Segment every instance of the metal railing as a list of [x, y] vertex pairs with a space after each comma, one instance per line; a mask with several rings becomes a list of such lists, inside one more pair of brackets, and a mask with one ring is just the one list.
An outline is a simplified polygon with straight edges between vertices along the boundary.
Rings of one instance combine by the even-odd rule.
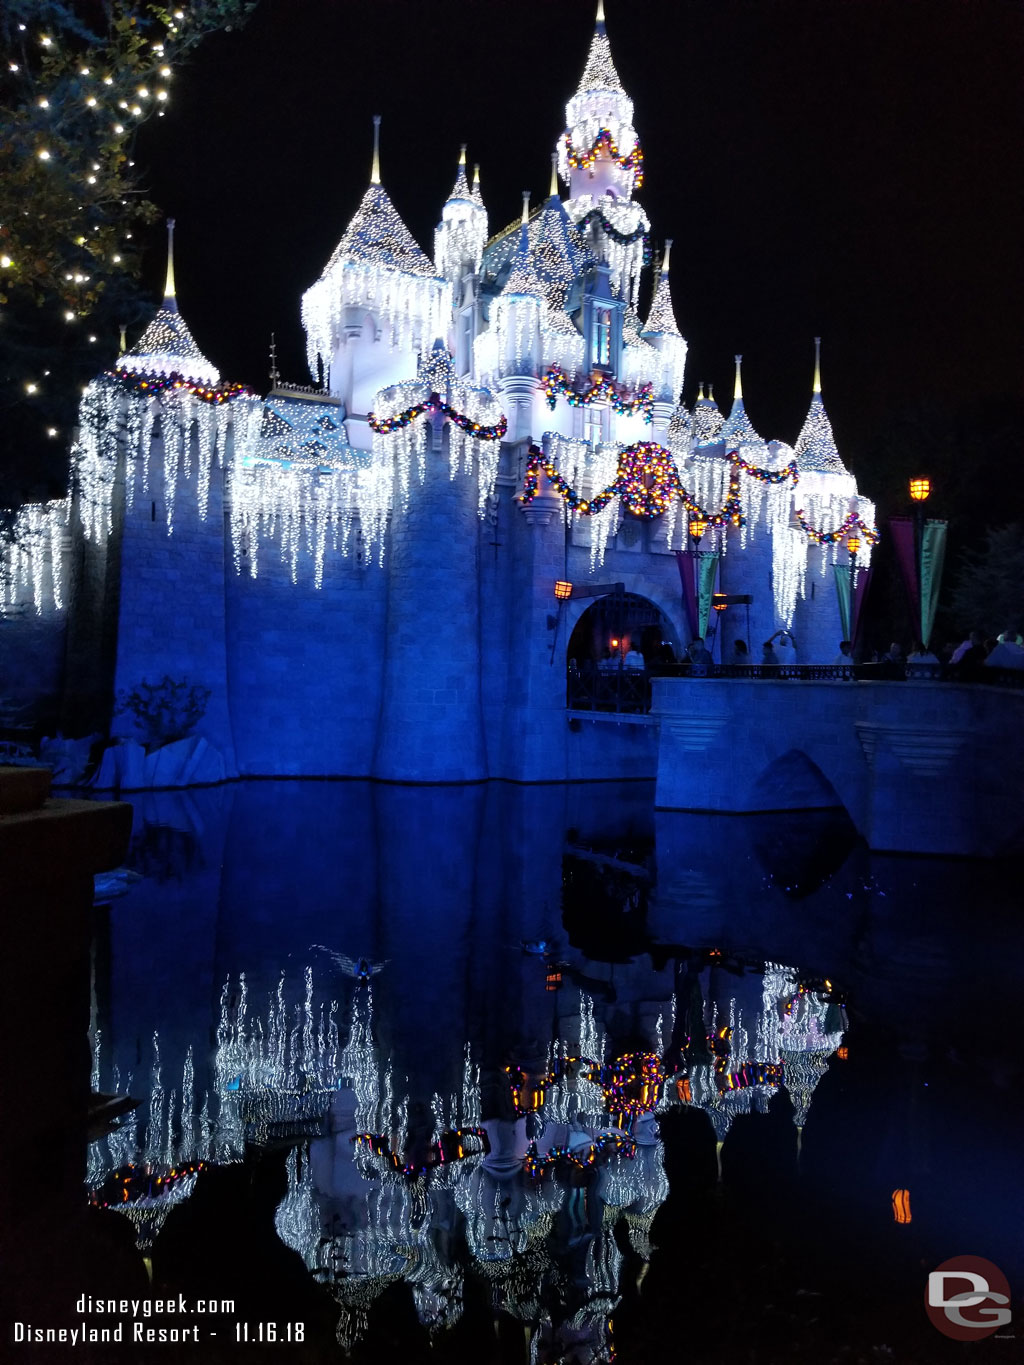
[[647, 714], [651, 705], [651, 680], [656, 677], [848, 682], [936, 681], [979, 684], [1019, 690], [1024, 688], [1024, 671], [977, 667], [960, 672], [956, 667], [926, 664], [902, 666], [890, 663], [847, 665], [747, 665], [721, 664], [699, 665], [684, 662], [673, 664], [657, 664], [642, 670], [617, 665], [611, 668], [602, 668], [594, 664], [584, 664], [568, 674], [567, 703], [568, 709], [623, 714]]

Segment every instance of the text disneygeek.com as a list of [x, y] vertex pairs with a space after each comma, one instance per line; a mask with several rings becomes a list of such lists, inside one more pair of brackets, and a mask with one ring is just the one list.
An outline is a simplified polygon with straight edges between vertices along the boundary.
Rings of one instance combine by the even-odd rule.
[[[204, 1323], [151, 1323], [152, 1318], [233, 1318], [236, 1302], [228, 1299], [188, 1299], [183, 1294], [175, 1298], [131, 1299], [102, 1299], [83, 1294], [72, 1307], [75, 1314], [82, 1315], [76, 1324], [64, 1327], [15, 1320], [12, 1339], [15, 1345], [63, 1344], [70, 1346], [98, 1343], [118, 1343], [151, 1345], [199, 1343], [219, 1337], [238, 1344], [259, 1343], [302, 1343], [305, 1335], [304, 1323], [267, 1321], [259, 1322], [229, 1321], [215, 1325]], [[102, 1318], [99, 1323], [86, 1318]]]

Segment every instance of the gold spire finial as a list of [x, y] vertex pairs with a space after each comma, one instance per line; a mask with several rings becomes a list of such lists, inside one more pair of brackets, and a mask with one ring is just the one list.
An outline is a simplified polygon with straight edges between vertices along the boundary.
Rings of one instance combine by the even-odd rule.
[[704, 381], [701, 381], [699, 386], [698, 401], [700, 402], [705, 401], [704, 390]]
[[661, 274], [664, 275], [668, 274], [669, 270], [670, 254], [674, 239], [665, 239], [664, 252], [661, 265]]
[[821, 394], [820, 361], [820, 351], [821, 337], [815, 337], [815, 365], [813, 385], [813, 394]]
[[603, 0], [597, 0], [597, 10], [595, 24], [605, 24], [605, 16]]
[[460, 150], [459, 165], [464, 168], [466, 164], [466, 158], [467, 144], [460, 144]]
[[742, 386], [741, 373], [742, 355], [737, 355], [734, 357], [736, 369], [734, 385], [734, 400], [742, 401]]
[[530, 193], [527, 189], [522, 192], [523, 206], [521, 223], [524, 228], [528, 226]]
[[473, 170], [473, 189], [479, 191], [480, 187], [480, 168], [479, 163], [475, 163]]
[[551, 177], [549, 191], [549, 196], [558, 196], [557, 171], [557, 153], [552, 153], [551, 160]]
[[124, 355], [127, 348], [126, 341], [126, 324], [119, 324], [120, 340], [118, 358]]
[[175, 219], [168, 217], [167, 222], [168, 239], [165, 290], [164, 299], [175, 299], [175, 285], [173, 251], [173, 236], [175, 224]]
[[373, 116], [374, 133], [373, 156], [370, 181], [371, 185], [380, 185], [379, 138], [379, 133], [381, 121], [381, 115]]

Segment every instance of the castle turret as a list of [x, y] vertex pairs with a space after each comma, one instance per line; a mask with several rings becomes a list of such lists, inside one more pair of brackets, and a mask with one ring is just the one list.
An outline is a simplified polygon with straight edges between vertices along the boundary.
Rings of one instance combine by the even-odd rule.
[[466, 288], [479, 273], [488, 233], [487, 215], [477, 186], [475, 196], [468, 183], [466, 175], [466, 147], [462, 145], [455, 184], [442, 210], [442, 219], [435, 231], [434, 256], [436, 273], [455, 285], [457, 303], [467, 304], [473, 300], [466, 298]]
[[728, 417], [717, 433], [715, 439], [724, 443], [726, 451], [741, 450], [745, 447], [765, 448], [764, 439], [755, 430], [745, 409], [742, 388], [742, 356], [738, 354], [735, 358], [735, 372], [733, 402]]
[[672, 239], [667, 239], [660, 272], [651, 307], [642, 335], [659, 353], [662, 363], [655, 389], [655, 400], [674, 406], [678, 400], [684, 377], [687, 344], [679, 332], [673, 309], [669, 281], [669, 264]]
[[219, 382], [219, 371], [201, 352], [177, 306], [174, 271], [173, 246], [174, 219], [168, 219], [168, 247], [164, 297], [160, 308], [134, 346], [119, 357], [117, 369], [130, 373], [166, 375], [179, 374], [196, 382], [213, 386]]
[[811, 404], [795, 446], [798, 469], [801, 474], [831, 474], [847, 476], [848, 472], [838, 452], [829, 418], [822, 399], [820, 364], [820, 338], [815, 338], [815, 364]]
[[[437, 336], [447, 334], [451, 313], [451, 284], [435, 275], [434, 268], [412, 236], [381, 184], [378, 142], [380, 119], [375, 117], [375, 143], [370, 184], [320, 278], [303, 296], [302, 317], [307, 334], [307, 356], [314, 380], [324, 371], [329, 372], [331, 392], [342, 399], [350, 416], [366, 414], [376, 390], [409, 376], [417, 353], [428, 350]], [[350, 434], [358, 445], [358, 429]]]
[[566, 105], [566, 126], [557, 148], [559, 173], [570, 188], [569, 216], [580, 229], [587, 231], [594, 254], [609, 267], [614, 294], [636, 306], [649, 222], [641, 206], [632, 201], [632, 194], [643, 182], [643, 156], [633, 123], [633, 107], [614, 66], [604, 20], [603, 0], [599, 0], [595, 30], [578, 90]]
[[599, 0], [595, 28], [583, 73], [577, 91], [566, 106], [566, 128], [559, 146], [559, 171], [569, 186], [572, 200], [587, 195], [598, 198], [607, 193], [615, 198], [628, 200], [642, 181], [642, 154], [633, 124], [633, 104], [623, 87], [613, 61], [604, 19], [603, 0]]

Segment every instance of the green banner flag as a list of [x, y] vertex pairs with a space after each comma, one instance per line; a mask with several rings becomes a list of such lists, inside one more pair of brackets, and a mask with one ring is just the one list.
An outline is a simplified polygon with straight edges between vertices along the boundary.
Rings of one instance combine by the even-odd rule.
[[926, 520], [923, 525], [921, 535], [920, 558], [921, 562], [920, 581], [921, 642], [928, 648], [937, 610], [943, 569], [948, 522], [936, 520]]
[[720, 555], [719, 551], [703, 551], [699, 553], [698, 582], [698, 628], [700, 636], [706, 640]]
[[847, 565], [834, 564], [833, 569], [841, 624], [842, 638], [853, 642], [852, 628], [850, 569]]

